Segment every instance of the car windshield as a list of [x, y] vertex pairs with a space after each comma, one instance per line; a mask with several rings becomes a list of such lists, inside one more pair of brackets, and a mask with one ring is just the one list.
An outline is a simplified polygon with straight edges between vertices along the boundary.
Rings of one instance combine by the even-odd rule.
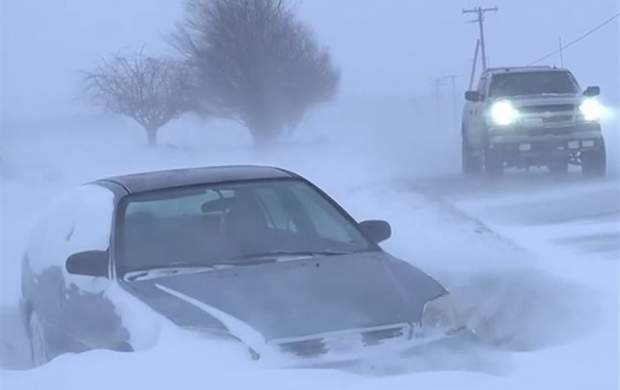
[[539, 72], [528, 72], [499, 74], [495, 75], [492, 80], [489, 93], [491, 97], [501, 97], [525, 95], [546, 94], [572, 94], [578, 92], [578, 87], [573, 77], [569, 72], [559, 71], [543, 71]]
[[119, 247], [117, 264], [121, 275], [134, 271], [174, 267], [206, 267], [243, 265], [275, 260], [287, 256], [303, 256], [339, 254], [366, 251], [376, 248], [366, 240], [355, 225], [329, 200], [310, 185], [301, 180], [263, 180], [238, 183], [174, 189], [129, 197], [124, 210], [119, 227]]

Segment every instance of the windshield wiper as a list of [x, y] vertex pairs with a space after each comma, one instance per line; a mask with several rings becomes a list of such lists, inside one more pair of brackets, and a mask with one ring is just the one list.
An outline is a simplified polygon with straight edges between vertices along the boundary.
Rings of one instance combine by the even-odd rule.
[[236, 264], [241, 261], [245, 263], [246, 261], [255, 262], [263, 262], [265, 258], [271, 259], [283, 257], [309, 257], [330, 256], [334, 256], [350, 254], [355, 252], [349, 251], [327, 250], [305, 251], [281, 250], [275, 250], [277, 251], [272, 251], [248, 254], [226, 260], [221, 264]]
[[192, 272], [213, 271], [230, 267], [255, 265], [280, 261], [282, 257], [299, 258], [315, 257], [324, 256], [334, 256], [350, 254], [355, 252], [349, 251], [328, 250], [308, 251], [299, 251], [278, 250], [265, 252], [249, 254], [223, 260], [218, 260], [204, 264], [199, 264], [188, 262], [179, 261], [163, 265], [142, 268], [125, 273], [124, 278], [129, 281], [135, 281], [146, 277], [153, 276], [174, 275], [186, 272]]
[[201, 272], [207, 270], [216, 270], [226, 266], [226, 264], [197, 264], [185, 262], [175, 262], [166, 265], [147, 267], [140, 269], [130, 271], [126, 273], [123, 278], [129, 281], [134, 281], [145, 277], [152, 276], [171, 275], [188, 272]]

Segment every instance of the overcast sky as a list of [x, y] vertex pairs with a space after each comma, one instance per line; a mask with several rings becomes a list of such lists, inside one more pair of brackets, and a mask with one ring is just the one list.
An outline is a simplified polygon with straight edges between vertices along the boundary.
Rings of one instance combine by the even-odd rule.
[[[429, 96], [432, 78], [448, 74], [469, 74], [478, 27], [466, 22], [473, 17], [461, 15], [461, 9], [479, 4], [500, 7], [499, 13], [488, 15], [486, 25], [490, 65], [521, 65], [557, 48], [559, 36], [568, 42], [619, 11], [619, 0], [518, 0], [479, 1], [359, 0], [303, 0], [298, 5], [300, 16], [314, 28], [321, 42], [331, 47], [336, 63], [342, 69], [343, 80], [341, 99], [357, 96]], [[152, 53], [171, 52], [162, 39], [171, 30], [183, 11], [183, 1], [167, 0], [1, 0], [2, 52], [1, 84], [3, 117], [16, 118], [31, 116], [65, 115], [84, 111], [79, 102], [78, 70], [92, 67], [99, 57], [121, 49], [137, 48], [145, 44]], [[620, 29], [617, 21], [565, 51], [565, 62], [576, 74], [582, 85], [598, 84], [602, 86], [604, 98], [618, 104], [618, 58]], [[548, 61], [559, 64], [559, 56]], [[464, 78], [459, 87], [464, 88]]]

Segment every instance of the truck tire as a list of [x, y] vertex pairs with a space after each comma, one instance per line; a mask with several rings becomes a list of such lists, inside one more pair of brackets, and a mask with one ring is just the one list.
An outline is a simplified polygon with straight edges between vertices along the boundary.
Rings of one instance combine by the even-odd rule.
[[502, 175], [504, 169], [503, 165], [503, 161], [500, 156], [498, 152], [486, 147], [484, 155], [484, 165], [486, 174], [490, 177], [498, 177]]
[[462, 140], [462, 170], [464, 174], [471, 175], [480, 173], [482, 166], [481, 160], [479, 156], [474, 155], [472, 149], [468, 144], [467, 140], [464, 137]]
[[606, 173], [606, 152], [605, 145], [606, 144], [602, 143], [600, 148], [596, 150], [581, 152], [580, 156], [582, 172], [583, 175], [589, 177], [603, 177]]

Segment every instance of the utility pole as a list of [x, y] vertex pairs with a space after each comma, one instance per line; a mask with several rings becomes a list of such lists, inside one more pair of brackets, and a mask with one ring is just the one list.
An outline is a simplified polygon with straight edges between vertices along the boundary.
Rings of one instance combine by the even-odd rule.
[[476, 72], [476, 68], [477, 62], [480, 46], [480, 42], [479, 38], [476, 42], [476, 44], [474, 56], [472, 65], [472, 69], [470, 77], [469, 85], [468, 90], [472, 90], [473, 88], [474, 83], [474, 79]]
[[453, 116], [453, 120], [455, 125], [458, 126], [458, 112], [457, 108], [458, 104], [456, 90], [456, 79], [464, 77], [463, 75], [459, 74], [450, 74], [443, 77], [451, 80], [452, 96]]
[[477, 16], [477, 18], [471, 22], [479, 24], [480, 44], [481, 51], [482, 57], [482, 65], [483, 71], [487, 69], [487, 65], [486, 48], [484, 34], [484, 14], [488, 12], [498, 12], [498, 7], [487, 8], [478, 7], [471, 9], [463, 9], [462, 13], [464, 14], [475, 13]]
[[437, 78], [434, 80], [435, 90], [435, 104], [436, 116], [435, 123], [437, 128], [439, 128], [441, 123], [441, 100], [440, 89], [442, 78]]
[[559, 39], [559, 50], [561, 65], [562, 69], [564, 67], [564, 63], [563, 48], [562, 38], [560, 36]]
[[458, 115], [457, 111], [458, 101], [456, 90], [456, 79], [464, 77], [463, 75], [459, 74], [452, 74], [439, 77], [434, 79], [435, 99], [436, 121], [436, 125], [438, 129], [441, 124], [442, 111], [441, 106], [441, 86], [443, 81], [448, 79], [451, 81], [452, 95], [452, 104], [453, 118], [454, 122], [458, 124]]

